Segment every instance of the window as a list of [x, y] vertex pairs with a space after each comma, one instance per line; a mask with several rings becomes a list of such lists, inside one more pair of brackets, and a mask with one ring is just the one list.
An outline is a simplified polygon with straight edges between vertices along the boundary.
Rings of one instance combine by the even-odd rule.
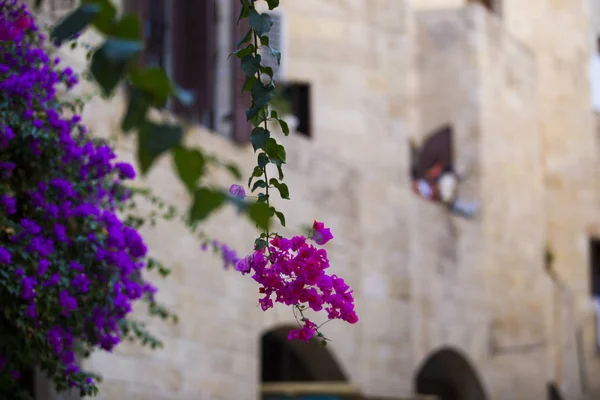
[[592, 238], [590, 242], [590, 283], [591, 295], [593, 299], [596, 312], [596, 346], [597, 352], [600, 352], [600, 239]]
[[192, 107], [187, 107], [174, 100], [166, 107], [178, 115], [211, 128], [213, 127], [214, 101], [214, 91], [216, 79], [215, 65], [216, 53], [216, 0], [181, 0], [177, 2], [165, 0], [126, 0], [125, 10], [139, 15], [142, 20], [142, 34], [147, 46], [141, 57], [141, 63], [146, 66], [160, 67], [180, 86], [193, 92], [197, 101]]
[[482, 5], [488, 9], [489, 10], [498, 14], [500, 14], [500, 0], [467, 0], [468, 3], [478, 3]]
[[592, 57], [590, 61], [590, 79], [592, 103], [593, 111], [600, 114], [600, 35], [596, 40], [596, 47], [592, 53]]
[[295, 131], [304, 136], [308, 137], [312, 137], [311, 114], [311, 89], [309, 84], [305, 83], [282, 83], [282, 99], [288, 103], [289, 112], [294, 118]]

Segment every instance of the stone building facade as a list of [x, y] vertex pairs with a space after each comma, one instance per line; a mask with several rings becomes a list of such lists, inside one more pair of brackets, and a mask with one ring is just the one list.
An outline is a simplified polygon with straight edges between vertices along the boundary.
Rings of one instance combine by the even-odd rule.
[[[327, 0], [281, 0], [285, 81], [310, 85], [310, 137], [295, 132], [283, 140], [288, 150], [287, 180], [293, 201], [277, 203], [287, 216], [290, 235], [314, 219], [326, 221], [337, 239], [327, 245], [334, 271], [344, 277], [355, 291], [359, 325], [328, 324], [327, 333], [333, 340], [329, 350], [341, 376], [369, 397], [406, 398], [426, 386], [454, 387], [459, 399], [530, 400], [547, 398], [550, 385], [566, 399], [600, 398], [600, 356], [596, 344], [596, 315], [590, 291], [592, 238], [600, 236], [600, 180], [596, 120], [591, 108], [588, 64], [600, 26], [600, 6], [593, 0]], [[289, 309], [280, 307], [265, 313], [256, 307], [257, 289], [251, 280], [221, 268], [218, 260], [200, 250], [199, 243], [179, 225], [163, 223], [145, 234], [151, 252], [175, 268], [171, 277], [159, 283], [159, 298], [177, 310], [182, 320], [177, 326], [153, 324], [166, 348], [153, 352], [123, 344], [115, 354], [95, 354], [88, 366], [104, 375], [101, 399], [170, 399], [251, 400], [259, 398], [261, 379], [261, 337], [295, 322]], [[461, 194], [479, 200], [483, 207], [474, 222], [448, 214], [447, 210], [414, 197], [409, 180], [409, 139], [421, 140], [442, 123], [454, 126], [456, 163], [469, 169], [469, 177], [461, 186]], [[221, 89], [215, 96], [220, 120], [214, 125], [216, 132], [192, 127], [186, 139], [237, 163], [248, 174], [255, 160], [250, 146], [230, 141], [227, 124], [230, 65], [218, 60]], [[205, 230], [243, 253], [249, 252], [256, 230], [228, 208], [209, 220]], [[94, 98], [84, 116], [93, 133], [105, 136], [117, 133], [125, 103], [121, 94], [108, 102]], [[190, 201], [166, 157], [152, 170], [145, 182], [167, 201], [185, 207]], [[134, 160], [133, 144], [121, 136], [118, 150], [124, 159]], [[85, 66], [83, 49], [65, 54], [63, 60], [79, 67]], [[219, 56], [230, 52], [228, 28], [220, 27], [223, 37], [216, 48]], [[318, 356], [305, 355], [304, 364], [318, 369]], [[208, 179], [228, 186], [227, 176], [216, 173]], [[229, 1], [217, 1], [220, 12], [231, 13]], [[548, 270], [547, 249], [554, 257]]]

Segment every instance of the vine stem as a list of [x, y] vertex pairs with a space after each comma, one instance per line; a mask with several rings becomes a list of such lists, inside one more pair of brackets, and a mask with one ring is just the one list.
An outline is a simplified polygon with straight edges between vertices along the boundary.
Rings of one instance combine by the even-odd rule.
[[[263, 168], [263, 174], [266, 186], [265, 189], [266, 200], [266, 204], [269, 209], [271, 208], [270, 203], [269, 188], [270, 184], [269, 184], [266, 164]], [[258, 48], [259, 50], [258, 41], [258, 36], [255, 30], [253, 28], [254, 54], [256, 56], [258, 56]], [[267, 245], [267, 250], [270, 255], [270, 251], [268, 241], [270, 237], [270, 233], [269, 228], [267, 223], [265, 230]], [[269, 118], [265, 117], [264, 122], [264, 129], [268, 131], [268, 119]], [[257, 78], [260, 83], [262, 72], [261, 74], [260, 68], [257, 73]], [[250, 5], [251, 9], [255, 9], [254, 0], [251, 0]]]

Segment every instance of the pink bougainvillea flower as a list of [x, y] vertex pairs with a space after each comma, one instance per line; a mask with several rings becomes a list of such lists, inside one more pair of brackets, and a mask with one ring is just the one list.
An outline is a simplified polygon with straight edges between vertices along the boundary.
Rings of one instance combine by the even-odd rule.
[[24, 15], [19, 16], [14, 22], [14, 26], [21, 31], [24, 31], [28, 29], [31, 25], [31, 19]]
[[334, 238], [329, 228], [324, 228], [324, 223], [320, 222], [314, 221], [313, 228], [313, 234], [311, 238], [313, 240], [319, 245], [323, 245]]
[[246, 195], [244, 188], [241, 186], [236, 184], [232, 184], [229, 190], [229, 193], [233, 196], [238, 198], [243, 199], [247, 196]]
[[306, 319], [304, 326], [291, 330], [288, 334], [288, 340], [292, 340], [295, 339], [304, 341], [308, 343], [315, 336], [316, 332], [316, 325], [312, 322]]
[[[309, 341], [316, 336], [321, 336], [316, 325], [302, 314], [309, 309], [315, 312], [325, 311], [329, 319], [340, 319], [354, 325], [359, 320], [355, 310], [353, 293], [343, 279], [335, 275], [330, 275], [325, 272], [330, 267], [326, 250], [317, 248], [306, 242], [306, 238], [302, 236], [287, 238], [276, 236], [269, 243], [269, 247], [258, 250], [237, 262], [236, 270], [244, 275], [249, 274], [259, 285], [259, 293], [263, 295], [259, 300], [259, 305], [263, 311], [273, 308], [274, 302], [296, 307], [300, 311], [303, 324], [289, 333], [288, 339]], [[321, 234], [319, 241], [323, 243], [331, 239], [332, 235], [322, 224], [315, 222], [315, 231]]]

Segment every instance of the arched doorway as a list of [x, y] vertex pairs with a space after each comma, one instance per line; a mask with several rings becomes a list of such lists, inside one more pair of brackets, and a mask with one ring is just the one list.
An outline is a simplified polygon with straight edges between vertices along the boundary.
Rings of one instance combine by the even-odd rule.
[[476, 373], [464, 356], [462, 356], [459, 352], [449, 348], [445, 348], [436, 352], [426, 359], [424, 363], [418, 371], [415, 378], [415, 391], [420, 394], [438, 396], [440, 400], [486, 400], [485, 392]]
[[261, 338], [262, 361], [261, 366], [261, 379], [263, 383], [284, 382], [313, 382], [317, 381], [336, 382], [347, 382], [346, 375], [331, 353], [326, 348], [322, 348], [319, 342], [313, 340], [308, 343], [296, 340], [291, 341], [287, 339], [288, 332], [295, 327], [285, 326], [268, 331]]

